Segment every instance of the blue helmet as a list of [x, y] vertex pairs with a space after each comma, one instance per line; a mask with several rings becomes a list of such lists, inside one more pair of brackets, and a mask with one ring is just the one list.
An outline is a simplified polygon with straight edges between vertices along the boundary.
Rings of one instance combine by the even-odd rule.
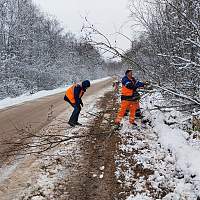
[[85, 89], [90, 87], [90, 81], [88, 80], [86, 80], [82, 82], [82, 87], [85, 88]]

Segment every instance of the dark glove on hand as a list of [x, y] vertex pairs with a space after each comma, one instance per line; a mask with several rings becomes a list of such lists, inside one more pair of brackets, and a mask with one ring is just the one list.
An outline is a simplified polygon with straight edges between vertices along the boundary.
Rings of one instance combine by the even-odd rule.
[[148, 81], [144, 81], [144, 85], [150, 85], [150, 82]]
[[81, 100], [80, 104], [83, 108], [83, 102]]

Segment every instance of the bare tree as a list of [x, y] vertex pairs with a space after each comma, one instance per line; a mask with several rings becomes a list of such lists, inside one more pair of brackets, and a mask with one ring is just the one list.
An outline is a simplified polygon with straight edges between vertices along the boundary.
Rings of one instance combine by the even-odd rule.
[[169, 92], [178, 94], [178, 96], [186, 97], [199, 105], [200, 101], [200, 59], [199, 55], [200, 51], [200, 43], [199, 45], [200, 37], [199, 33], [200, 27], [200, 18], [198, 17], [200, 13], [200, 1], [172, 0], [173, 1], [164, 0], [153, 0], [151, 1], [142, 1], [146, 5], [145, 7], [139, 6], [133, 1], [130, 7], [132, 18], [137, 19], [145, 29], [145, 34], [132, 44], [132, 48], [129, 53], [141, 66], [148, 67], [150, 74], [154, 81], [156, 80], [162, 88]]
[[59, 22], [52, 17], [43, 14], [32, 2], [32, 0], [1, 0], [0, 3], [0, 78], [1, 83], [0, 88], [0, 99], [10, 96], [17, 96], [28, 91], [32, 92], [45, 89], [51, 89], [68, 84], [74, 81], [79, 81], [86, 78], [89, 79], [94, 79], [104, 77], [107, 75], [105, 69], [107, 66], [99, 51], [86, 41], [77, 40], [73, 34], [69, 32], [65, 33]]

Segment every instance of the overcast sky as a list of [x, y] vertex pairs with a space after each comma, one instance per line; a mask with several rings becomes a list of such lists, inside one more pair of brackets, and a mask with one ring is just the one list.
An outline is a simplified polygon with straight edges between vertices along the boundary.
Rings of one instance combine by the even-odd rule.
[[55, 16], [61, 23], [64, 27], [67, 32], [69, 30], [79, 36], [83, 21], [82, 17], [87, 17], [92, 24], [93, 24], [106, 34], [113, 40], [117, 39], [117, 43], [120, 48], [127, 49], [130, 47], [130, 41], [120, 36], [117, 37], [111, 34], [119, 31], [128, 36], [129, 37], [133, 36], [133, 31], [131, 31], [131, 25], [129, 16], [128, 3], [129, 0], [33, 0], [36, 4], [40, 5], [40, 9], [50, 14]]

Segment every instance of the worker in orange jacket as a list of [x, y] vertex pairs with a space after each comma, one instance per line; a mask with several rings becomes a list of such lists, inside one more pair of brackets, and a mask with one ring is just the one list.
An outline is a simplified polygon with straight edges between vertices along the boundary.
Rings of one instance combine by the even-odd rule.
[[68, 124], [73, 127], [77, 125], [83, 125], [78, 122], [79, 115], [81, 110], [81, 106], [83, 107], [82, 97], [86, 91], [90, 86], [90, 81], [88, 80], [86, 80], [81, 83], [83, 84], [74, 84], [66, 90], [65, 97], [64, 95], [64, 100], [68, 102], [74, 109], [69, 120]]
[[144, 87], [145, 83], [141, 82], [135, 80], [132, 73], [132, 69], [128, 69], [125, 73], [125, 75], [122, 80], [121, 99], [121, 105], [117, 116], [115, 120], [115, 123], [117, 127], [120, 127], [120, 123], [126, 112], [126, 110], [128, 110], [130, 111], [129, 122], [135, 127], [137, 127], [137, 125], [135, 122], [135, 114], [137, 109], [139, 109], [139, 102], [140, 96], [138, 92], [137, 91], [136, 92], [137, 88]]

